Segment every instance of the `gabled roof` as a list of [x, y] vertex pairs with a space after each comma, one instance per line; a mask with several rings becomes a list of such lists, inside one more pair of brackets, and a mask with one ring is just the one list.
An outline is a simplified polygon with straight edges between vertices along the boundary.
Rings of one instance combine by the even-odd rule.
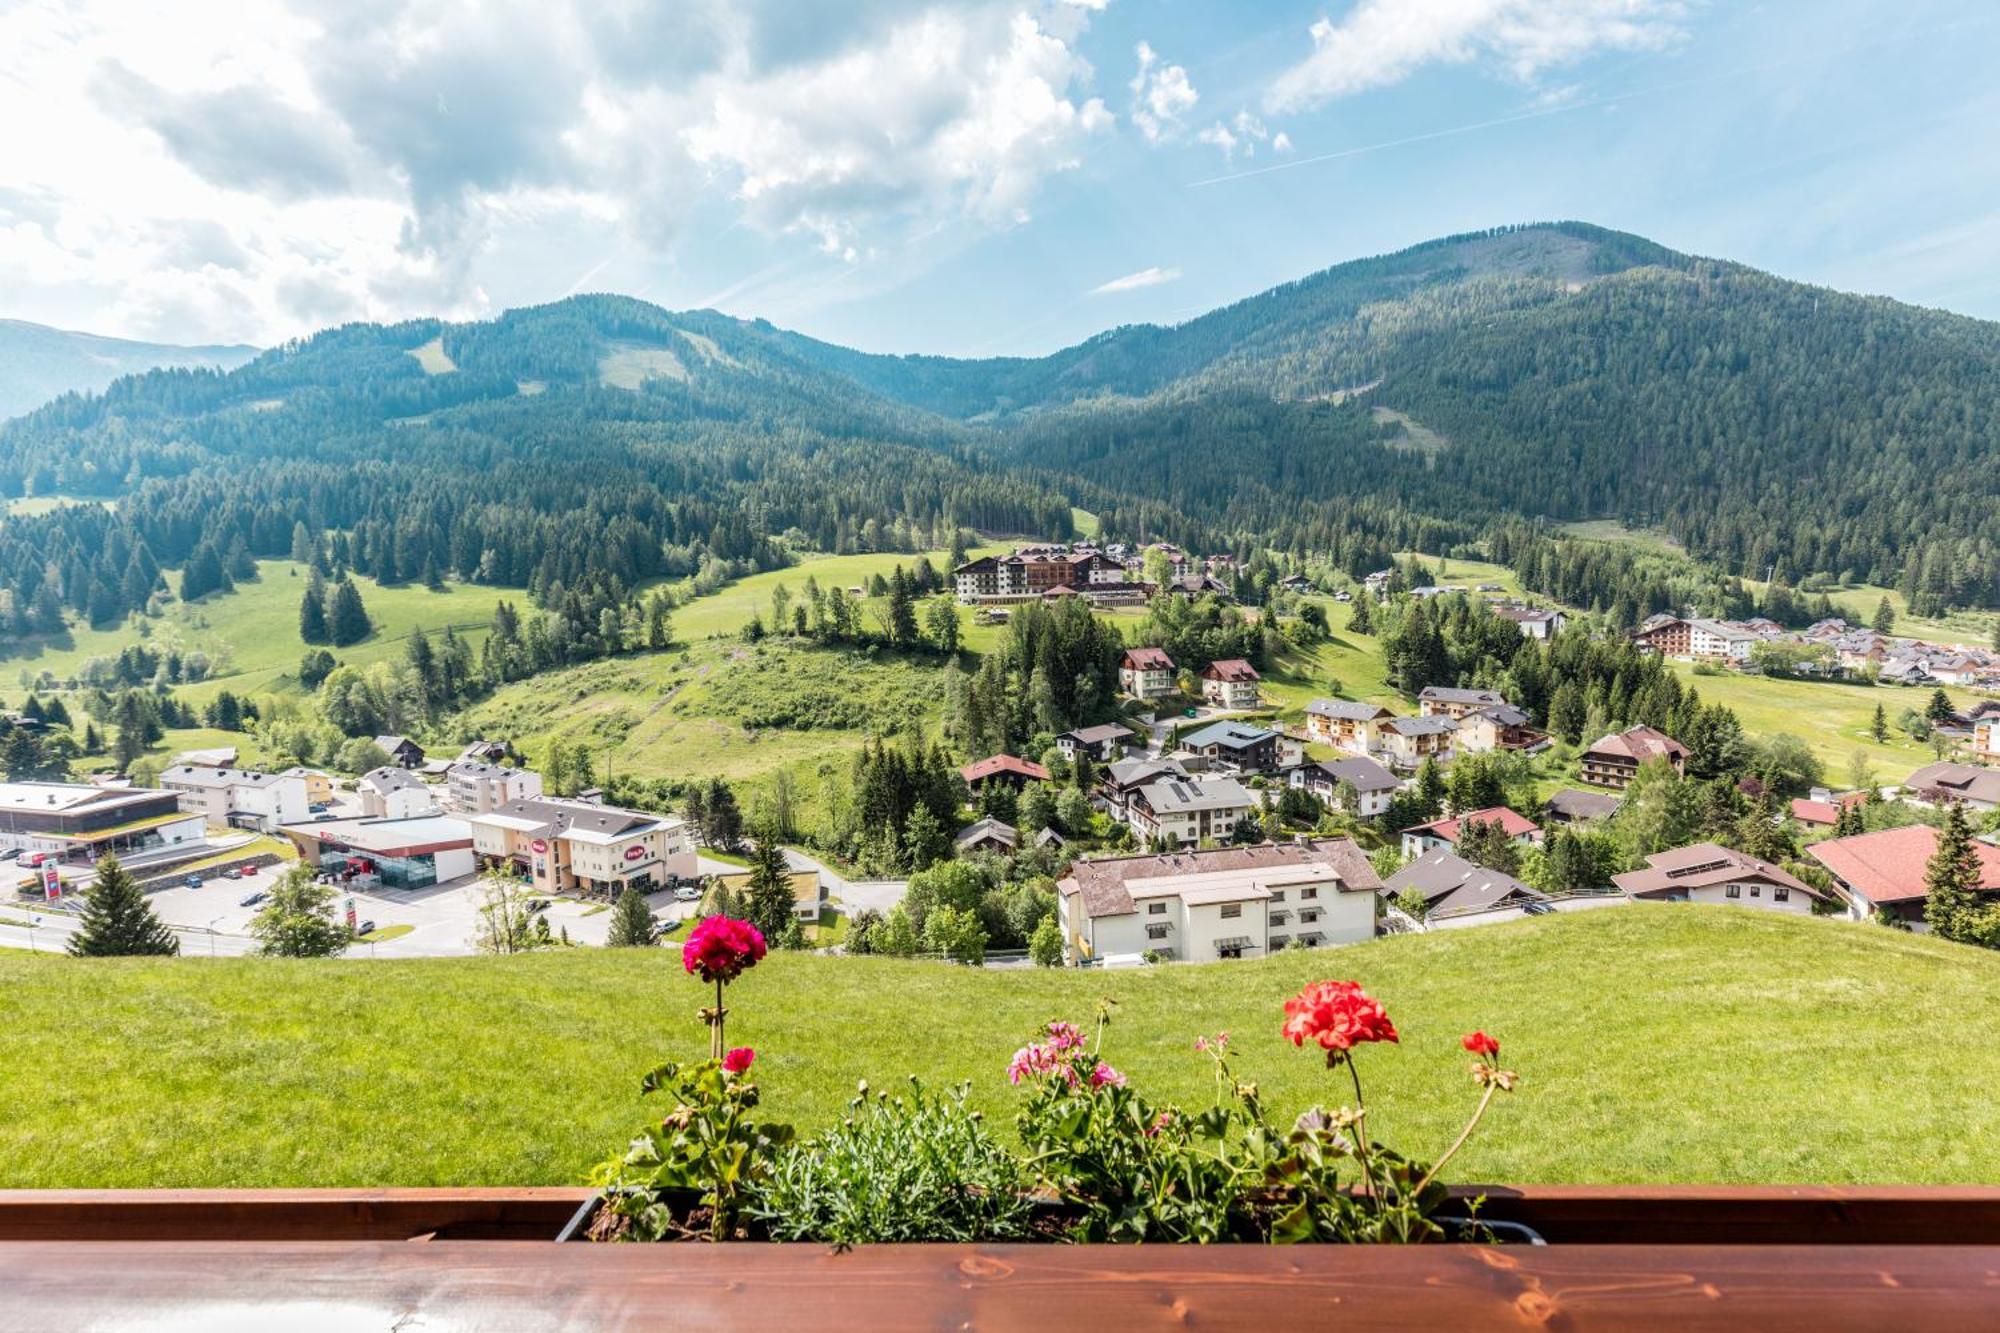
[[1121, 667], [1138, 671], [1170, 671], [1176, 669], [1172, 659], [1163, 649], [1156, 647], [1127, 648], [1121, 658]]
[[1403, 736], [1432, 735], [1456, 731], [1459, 725], [1457, 720], [1441, 715], [1418, 717], [1396, 717], [1382, 722], [1383, 728]]
[[1601, 738], [1585, 751], [1586, 755], [1626, 759], [1635, 763], [1642, 763], [1656, 757], [1685, 758], [1689, 753], [1686, 747], [1673, 738], [1649, 726], [1640, 725]]
[[1616, 813], [1623, 803], [1621, 798], [1607, 793], [1568, 788], [1554, 793], [1546, 803], [1547, 809], [1552, 813], [1573, 821], [1587, 821], [1607, 818]]
[[2000, 772], [1961, 763], [1941, 762], [1923, 766], [1905, 779], [1903, 786], [1927, 799], [1968, 799], [1988, 803], [2000, 803]]
[[1483, 824], [1498, 823], [1510, 840], [1541, 831], [1535, 822], [1508, 807], [1492, 807], [1414, 827], [1403, 831], [1410, 833], [1424, 834], [1455, 844], [1464, 825], [1475, 822]]
[[410, 789], [423, 789], [425, 784], [404, 769], [393, 767], [380, 767], [368, 772], [359, 780], [359, 784], [370, 787], [385, 794], [393, 790]]
[[421, 747], [407, 737], [399, 735], [378, 735], [373, 738], [374, 743], [388, 753], [393, 755], [400, 749], [407, 747], [421, 751]]
[[1437, 702], [1483, 705], [1506, 704], [1504, 696], [1495, 691], [1480, 689], [1437, 686], [1428, 686], [1420, 692], [1419, 699]]
[[1186, 769], [1177, 761], [1139, 758], [1116, 761], [1108, 765], [1103, 771], [1102, 778], [1111, 786], [1122, 788], [1140, 785], [1159, 776], [1187, 777]]
[[1229, 749], [1246, 749], [1275, 739], [1278, 734], [1268, 729], [1249, 725], [1237, 721], [1223, 720], [1182, 738], [1182, 745], [1197, 749], [1211, 745], [1219, 745]]
[[1127, 880], [1153, 880], [1174, 875], [1192, 875], [1262, 866], [1275, 868], [1320, 863], [1336, 868], [1341, 892], [1379, 891], [1383, 884], [1365, 855], [1352, 840], [1342, 838], [1079, 860], [1071, 865], [1070, 872], [1056, 887], [1066, 897], [1080, 897], [1086, 916], [1095, 917], [1122, 915], [1136, 911], [1135, 899], [1125, 886]]
[[1346, 780], [1361, 793], [1397, 789], [1402, 784], [1388, 769], [1372, 759], [1360, 756], [1350, 756], [1304, 764], [1303, 769], [1322, 771], [1334, 784]]
[[[1841, 881], [1876, 904], [1906, 901], [1925, 897], [1927, 863], [1937, 849], [1937, 830], [1928, 825], [1920, 824], [1819, 841], [1805, 851]], [[1980, 889], [2000, 892], [2000, 849], [1977, 839], [1972, 844], [1981, 866]]]
[[1823, 900], [1827, 895], [1772, 864], [1715, 843], [1702, 843], [1650, 855], [1648, 867], [1613, 876], [1613, 882], [1630, 897], [1655, 896], [1671, 892], [1754, 878]]
[[1469, 721], [1475, 718], [1488, 718], [1500, 727], [1511, 728], [1527, 727], [1531, 719], [1526, 712], [1510, 704], [1500, 704], [1483, 707], [1468, 713], [1463, 721]]
[[1110, 740], [1129, 740], [1132, 736], [1130, 729], [1121, 724], [1109, 723], [1073, 730], [1064, 734], [1066, 737], [1080, 744], [1094, 746]]
[[1317, 715], [1343, 720], [1362, 722], [1373, 721], [1394, 715], [1389, 709], [1380, 705], [1356, 701], [1316, 698], [1309, 703], [1305, 711], [1309, 715]]
[[1048, 781], [1051, 775], [1047, 769], [1041, 765], [1009, 754], [998, 754], [961, 767], [960, 773], [968, 785], [1002, 773], [1010, 773], [1029, 780]]
[[986, 840], [998, 841], [1011, 848], [1018, 845], [1018, 833], [1014, 827], [996, 819], [982, 818], [959, 832], [954, 839], [954, 845], [961, 850]]
[[1222, 659], [1209, 662], [1202, 672], [1203, 678], [1231, 683], [1257, 682], [1260, 678], [1259, 673], [1244, 659]]
[[1397, 871], [1386, 881], [1385, 890], [1395, 896], [1414, 889], [1432, 910], [1472, 910], [1499, 905], [1511, 898], [1542, 902], [1547, 896], [1511, 875], [1464, 860], [1446, 848], [1436, 848]]

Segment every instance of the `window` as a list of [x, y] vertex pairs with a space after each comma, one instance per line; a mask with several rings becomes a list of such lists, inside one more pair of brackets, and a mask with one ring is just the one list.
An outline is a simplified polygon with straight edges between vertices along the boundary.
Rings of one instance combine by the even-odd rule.
[[1242, 913], [1242, 904], [1226, 904], [1221, 906], [1219, 914], [1221, 918], [1226, 919], [1240, 918]]
[[1302, 910], [1299, 914], [1299, 919], [1302, 924], [1314, 922], [1318, 921], [1322, 914], [1319, 910], [1315, 909]]
[[1164, 915], [1167, 910], [1167, 904], [1162, 901], [1148, 903], [1147, 909], [1148, 915]]
[[1286, 902], [1285, 891], [1281, 890], [1271, 891], [1269, 901], [1275, 904]]
[[1734, 899], [1741, 897], [1741, 886], [1733, 883], [1726, 886], [1726, 897]]
[[1788, 902], [1789, 898], [1789, 888], [1780, 886], [1774, 888], [1774, 892], [1773, 897], [1775, 902]]
[[1316, 887], [1302, 888], [1300, 896], [1302, 900], [1311, 900], [1316, 899], [1318, 895], [1318, 891]]
[[1761, 896], [1761, 886], [1754, 884], [1750, 886], [1750, 897], [1757, 898]]
[[1168, 927], [1162, 923], [1157, 925], [1148, 925], [1146, 929], [1148, 938], [1152, 940], [1164, 940], [1168, 934]]

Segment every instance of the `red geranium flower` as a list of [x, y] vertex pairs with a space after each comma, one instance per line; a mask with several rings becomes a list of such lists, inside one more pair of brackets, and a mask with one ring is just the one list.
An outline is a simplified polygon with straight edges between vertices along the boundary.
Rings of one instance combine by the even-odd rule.
[[731, 981], [766, 955], [767, 947], [762, 933], [750, 922], [719, 916], [711, 916], [698, 923], [683, 944], [683, 966], [690, 975], [698, 973], [705, 982]]
[[1462, 1044], [1467, 1051], [1482, 1057], [1491, 1057], [1497, 1055], [1499, 1044], [1497, 1040], [1483, 1031], [1476, 1031], [1462, 1038]]
[[1398, 1042], [1398, 1035], [1380, 1003], [1363, 991], [1358, 983], [1347, 981], [1322, 981], [1307, 985], [1299, 994], [1285, 1002], [1284, 1036], [1301, 1048], [1310, 1039], [1330, 1052], [1345, 1052], [1361, 1042]]
[[722, 1062], [723, 1068], [730, 1073], [739, 1074], [747, 1071], [751, 1066], [755, 1057], [754, 1048], [734, 1048], [728, 1051]]

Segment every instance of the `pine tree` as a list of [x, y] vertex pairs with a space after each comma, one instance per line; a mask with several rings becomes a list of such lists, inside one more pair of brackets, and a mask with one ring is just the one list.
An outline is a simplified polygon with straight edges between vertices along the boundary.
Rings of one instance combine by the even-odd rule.
[[372, 627], [358, 590], [350, 579], [342, 578], [333, 588], [328, 616], [328, 630], [331, 641], [335, 646], [347, 646], [366, 638]]
[[1373, 624], [1371, 606], [1372, 594], [1365, 589], [1354, 598], [1348, 622], [1348, 628], [1351, 632], [1359, 634], [1373, 634]]
[[1879, 743], [1885, 742], [1887, 738], [1887, 724], [1884, 706], [1878, 702], [1874, 709], [1870, 727], [1870, 733], [1874, 740]]
[[657, 942], [658, 934], [644, 895], [629, 885], [620, 894], [615, 905], [607, 943], [607, 947], [647, 947]]
[[1936, 850], [1926, 865], [1924, 914], [1926, 922], [1939, 937], [1951, 940], [1965, 940], [1971, 932], [1976, 914], [1981, 865], [1962, 806], [1954, 801], [1947, 808], [1945, 823], [1938, 836]]
[[746, 887], [748, 919], [773, 942], [784, 935], [787, 923], [795, 919], [795, 901], [790, 871], [782, 849], [774, 837], [760, 836], [750, 852], [750, 871]]
[[178, 940], [155, 915], [137, 885], [114, 856], [107, 854], [98, 863], [95, 877], [81, 920], [81, 929], [69, 939], [68, 952], [79, 957], [144, 956], [171, 956], [180, 953]]
[[1879, 601], [1871, 621], [1871, 626], [1876, 632], [1886, 635], [1892, 632], [1895, 621], [1895, 614], [1889, 599], [1885, 594]]
[[329, 641], [330, 634], [326, 616], [324, 595], [315, 576], [302, 596], [299, 618], [299, 632], [302, 641], [307, 644], [323, 644]]

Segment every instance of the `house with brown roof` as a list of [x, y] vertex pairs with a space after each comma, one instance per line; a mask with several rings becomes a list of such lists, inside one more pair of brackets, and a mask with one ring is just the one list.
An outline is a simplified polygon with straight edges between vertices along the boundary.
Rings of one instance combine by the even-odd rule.
[[1498, 824], [1510, 842], [1523, 846], [1541, 846], [1545, 837], [1536, 822], [1505, 806], [1487, 808], [1413, 827], [1402, 831], [1402, 849], [1405, 857], [1420, 857], [1438, 847], [1455, 848], [1464, 829], [1473, 824]]
[[1075, 729], [1056, 737], [1056, 745], [1072, 762], [1079, 753], [1087, 754], [1096, 761], [1107, 762], [1121, 757], [1125, 747], [1133, 738], [1133, 733], [1122, 724], [1111, 723]]
[[1177, 666], [1163, 649], [1155, 647], [1128, 648], [1121, 656], [1118, 675], [1120, 691], [1134, 698], [1146, 700], [1172, 695], [1176, 690], [1175, 675]]
[[1491, 690], [1442, 686], [1428, 686], [1419, 693], [1419, 716], [1443, 716], [1458, 720], [1474, 710], [1507, 704], [1507, 700], [1500, 693]]
[[1917, 800], [1934, 805], [1958, 803], [1971, 810], [1986, 812], [2000, 808], [2000, 771], [1954, 762], [1939, 762], [1921, 767], [1904, 780], [1903, 786]]
[[1030, 781], [1050, 781], [1051, 775], [1044, 766], [1009, 754], [999, 754], [962, 766], [959, 772], [970, 790], [977, 792], [990, 782], [1002, 782], [1019, 791]]
[[1214, 707], [1238, 710], [1256, 708], [1260, 703], [1259, 673], [1244, 659], [1224, 659], [1210, 662], [1201, 673], [1204, 698]]
[[1634, 901], [1721, 903], [1798, 914], [1810, 914], [1815, 902], [1828, 900], [1825, 894], [1768, 862], [1713, 843], [1703, 843], [1651, 855], [1645, 868], [1613, 876], [1613, 883]]
[[1629, 784], [1643, 764], [1655, 759], [1665, 759], [1676, 772], [1684, 772], [1689, 750], [1675, 739], [1652, 727], [1639, 725], [1622, 732], [1603, 737], [1586, 749], [1581, 757], [1583, 779], [1586, 783], [1622, 790]]
[[1570, 824], [1596, 823], [1614, 816], [1622, 805], [1622, 799], [1607, 793], [1587, 791], [1577, 788], [1565, 788], [1551, 795], [1545, 805], [1545, 818], [1551, 823]]
[[1464, 860], [1445, 846], [1437, 846], [1400, 869], [1386, 881], [1385, 894], [1396, 899], [1413, 890], [1424, 899], [1426, 920], [1436, 917], [1467, 915], [1525, 906], [1547, 901], [1547, 895], [1502, 872]]
[[[1402, 783], [1390, 771], [1371, 758], [1357, 755], [1322, 761], [1308, 761], [1291, 768], [1286, 775], [1289, 785], [1307, 792], [1329, 806], [1363, 818], [1373, 818], [1386, 812], [1391, 799]], [[1342, 795], [1343, 787], [1352, 788], [1354, 809], [1347, 809]]]
[[1305, 728], [1308, 739], [1331, 745], [1358, 754], [1368, 754], [1375, 748], [1377, 724], [1395, 715], [1382, 705], [1354, 701], [1317, 698], [1309, 703], [1305, 711]]
[[[1929, 929], [1924, 919], [1927, 865], [1937, 848], [1937, 829], [1919, 824], [1817, 842], [1806, 848], [1806, 854], [1828, 869], [1848, 902], [1850, 917], [1864, 921], [1883, 913], [1919, 932]], [[1972, 844], [1980, 864], [1979, 898], [1985, 903], [2000, 902], [2000, 849], [1976, 839]]]
[[982, 818], [959, 832], [954, 839], [954, 847], [961, 855], [977, 852], [990, 852], [1004, 855], [1013, 853], [1018, 846], [1019, 836], [1015, 827], [993, 818]]
[[1376, 898], [1383, 885], [1361, 849], [1349, 839], [1318, 840], [1078, 860], [1058, 884], [1058, 921], [1064, 937], [1065, 959], [1071, 963], [1135, 961], [1149, 951], [1188, 961], [1265, 956], [1297, 942], [1308, 947], [1367, 939], [1375, 934]]
[[1547, 734], [1534, 728], [1527, 713], [1509, 704], [1499, 704], [1471, 710], [1459, 717], [1456, 748], [1465, 753], [1480, 753], [1502, 750], [1536, 751], [1550, 743]]

